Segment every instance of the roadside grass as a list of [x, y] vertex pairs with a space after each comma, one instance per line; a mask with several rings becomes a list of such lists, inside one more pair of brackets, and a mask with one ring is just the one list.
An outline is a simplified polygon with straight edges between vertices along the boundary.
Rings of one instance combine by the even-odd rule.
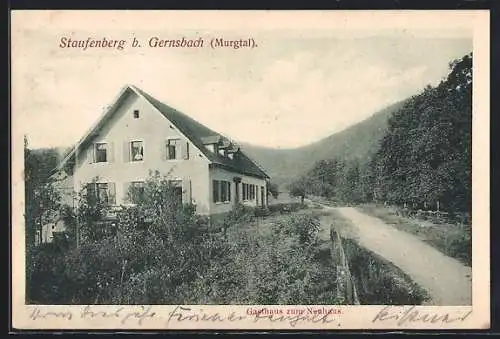
[[419, 305], [430, 299], [429, 294], [400, 269], [388, 261], [374, 253], [358, 245], [356, 241], [348, 238], [343, 238], [343, 244], [344, 250], [349, 261], [350, 270], [355, 282], [360, 302], [363, 305]]
[[428, 293], [411, 279], [406, 273], [388, 261], [369, 250], [364, 248], [357, 243], [356, 236], [352, 222], [344, 217], [337, 211], [331, 210], [330, 217], [327, 221], [331, 223], [331, 227], [341, 235], [343, 248], [348, 261], [352, 277], [353, 276], [360, 303], [366, 305], [380, 305], [384, 304], [397, 305], [417, 305], [421, 304], [429, 299]]
[[472, 251], [471, 232], [471, 225], [466, 222], [461, 222], [451, 223], [435, 218], [431, 221], [416, 217], [402, 216], [400, 210], [396, 207], [389, 206], [389, 207], [373, 204], [363, 204], [356, 207], [366, 213], [382, 220], [395, 228], [415, 235], [443, 253], [458, 260], [466, 265], [471, 266]]

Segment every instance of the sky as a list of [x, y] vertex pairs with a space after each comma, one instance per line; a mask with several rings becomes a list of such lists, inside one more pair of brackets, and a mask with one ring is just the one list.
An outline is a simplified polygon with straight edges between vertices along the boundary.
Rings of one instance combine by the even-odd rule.
[[[472, 51], [472, 36], [469, 30], [404, 27], [404, 23], [393, 29], [338, 27], [256, 27], [242, 28], [170, 24], [164, 20], [143, 27], [136, 24], [125, 26], [112, 20], [104, 28], [87, 20], [73, 28], [66, 17], [66, 24], [48, 25], [41, 20], [14, 31], [13, 47], [12, 102], [14, 126], [28, 136], [30, 148], [68, 146], [78, 141], [112, 103], [124, 85], [132, 83], [160, 100], [234, 140], [261, 146], [280, 148], [293, 148], [317, 141], [371, 116], [375, 112], [393, 103], [418, 93], [427, 85], [436, 85], [449, 72], [448, 63]], [[134, 36], [146, 45], [149, 38], [155, 36], [162, 38], [201, 37], [208, 43], [212, 37], [237, 38], [252, 37], [259, 46], [253, 49], [175, 49], [145, 48], [118, 50], [94, 50], [62, 49], [57, 46], [62, 36], [80, 39], [103, 37], [128, 40]]]

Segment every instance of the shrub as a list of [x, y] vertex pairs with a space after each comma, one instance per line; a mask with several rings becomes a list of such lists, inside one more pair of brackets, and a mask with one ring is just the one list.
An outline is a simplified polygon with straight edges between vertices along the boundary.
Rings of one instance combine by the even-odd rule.
[[281, 203], [270, 205], [268, 208], [271, 213], [275, 213], [277, 212], [281, 213], [290, 212], [295, 212], [303, 208], [305, 208], [305, 205], [297, 202], [295, 203]]
[[[227, 228], [226, 233], [208, 232], [208, 219], [196, 215], [193, 206], [187, 205], [168, 210], [157, 203], [168, 197], [168, 183], [164, 180], [154, 176], [145, 196], [154, 195], [158, 200], [145, 198], [143, 203], [123, 209], [117, 213], [115, 231], [86, 237], [78, 247], [66, 248], [52, 246], [40, 247], [30, 267], [29, 282], [30, 302], [69, 304], [198, 304], [202, 303], [225, 304], [297, 304], [320, 303], [331, 304], [339, 301], [335, 299], [334, 268], [319, 259], [320, 247], [318, 243], [318, 221], [315, 217], [303, 215], [282, 217], [263, 233], [254, 221], [258, 209], [237, 205], [224, 221]], [[94, 211], [87, 209], [88, 220], [83, 220], [82, 229], [94, 222]], [[87, 230], [81, 229], [86, 234], [93, 234]], [[97, 229], [96, 225], [92, 225], [90, 230]]]
[[246, 223], [251, 221], [255, 215], [254, 208], [244, 205], [240, 203], [236, 203], [233, 207], [230, 212], [226, 214], [222, 222], [222, 228], [226, 228], [243, 223]]

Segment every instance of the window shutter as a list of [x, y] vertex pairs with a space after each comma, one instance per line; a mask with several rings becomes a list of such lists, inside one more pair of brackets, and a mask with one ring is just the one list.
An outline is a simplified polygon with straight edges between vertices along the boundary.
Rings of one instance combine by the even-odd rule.
[[115, 155], [114, 144], [115, 143], [112, 142], [108, 143], [107, 154], [107, 158], [108, 162], [113, 163], [115, 159]]
[[86, 193], [87, 197], [89, 197], [94, 198], [96, 195], [96, 184], [94, 183], [87, 183], [85, 189], [86, 187]]
[[129, 196], [129, 191], [131, 183], [129, 182], [124, 182], [123, 187], [123, 192], [124, 200], [129, 201], [130, 201]]
[[116, 204], [116, 189], [115, 184], [114, 182], [110, 182], [109, 184], [108, 182], [108, 198], [109, 204], [114, 205]]
[[168, 150], [168, 140], [166, 140], [162, 143], [161, 147], [162, 147], [160, 155], [161, 154], [162, 156], [162, 160], [167, 160], [169, 159]]
[[183, 203], [188, 204], [190, 204], [192, 200], [191, 193], [191, 181], [188, 179], [184, 179], [182, 183], [183, 188], [182, 186], [183, 198], [182, 196]]
[[231, 182], [228, 182], [227, 187], [228, 191], [227, 196], [228, 194], [228, 201], [231, 201], [231, 194], [232, 196], [231, 187]]
[[187, 160], [188, 158], [189, 160], [189, 143], [190, 142], [186, 141], [183, 146], [182, 148], [183, 154], [183, 159]]
[[123, 144], [123, 158], [124, 162], [130, 162], [130, 142], [126, 141]]
[[218, 181], [216, 180], [212, 180], [212, 187], [213, 201], [214, 203], [218, 202]]
[[87, 150], [87, 159], [88, 163], [93, 163], [95, 162], [94, 157], [95, 153], [94, 152], [94, 144], [91, 144], [89, 148]]

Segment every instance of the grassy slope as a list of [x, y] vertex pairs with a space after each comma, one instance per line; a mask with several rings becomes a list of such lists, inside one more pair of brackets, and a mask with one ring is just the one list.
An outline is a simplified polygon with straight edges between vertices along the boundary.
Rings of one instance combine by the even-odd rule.
[[295, 177], [303, 173], [313, 166], [316, 161], [338, 157], [348, 160], [356, 158], [356, 159], [365, 160], [378, 148], [378, 143], [385, 133], [388, 119], [402, 104], [402, 102], [398, 102], [376, 113], [367, 119], [338, 133], [334, 134], [319, 141], [303, 147], [292, 149], [276, 149], [261, 147], [243, 143], [240, 147], [267, 170], [274, 182], [282, 184]]

